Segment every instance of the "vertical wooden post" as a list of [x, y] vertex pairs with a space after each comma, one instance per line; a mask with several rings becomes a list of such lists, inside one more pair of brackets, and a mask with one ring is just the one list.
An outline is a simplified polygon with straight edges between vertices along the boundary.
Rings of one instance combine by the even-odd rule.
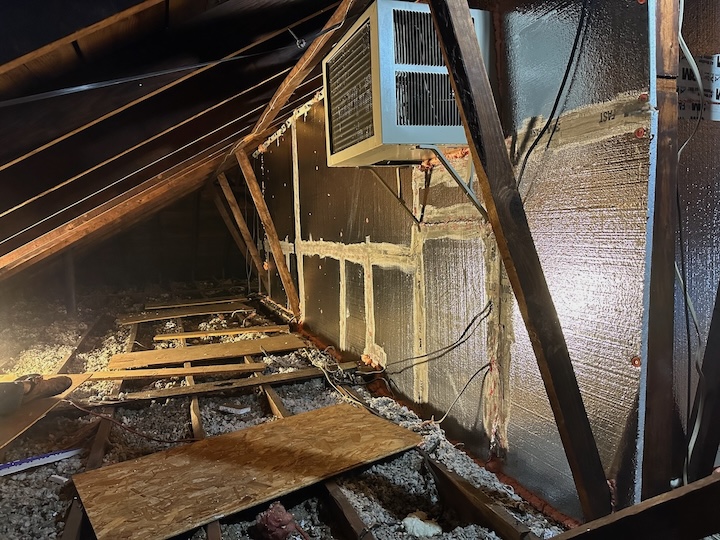
[[244, 150], [240, 149], [235, 154], [246, 181], [260, 218], [265, 230], [271, 250], [274, 259], [292, 311], [296, 318], [301, 319], [299, 299], [296, 288], [289, 270], [287, 266], [276, 229], [250, 161]]
[[655, 13], [649, 13], [650, 17], [655, 17], [656, 35], [650, 37], [657, 40], [657, 56], [655, 60], [656, 82], [657, 130], [655, 134], [656, 158], [653, 172], [655, 182], [651, 181], [648, 201], [649, 209], [646, 282], [648, 292], [645, 319], [645, 337], [639, 407], [639, 458], [642, 464], [641, 483], [641, 498], [646, 499], [668, 491], [671, 479], [681, 474], [683, 457], [671, 427], [676, 412], [674, 393], [674, 317], [676, 216], [678, 99], [677, 95], [678, 53], [678, 3], [673, 0], [657, 0]]
[[467, 0], [430, 0], [429, 4], [465, 129], [473, 160], [498, 246], [529, 334], [585, 516], [591, 520], [607, 514], [611, 511], [609, 490], [595, 441], [584, 406], [561, 327], [543, 272], [516, 184], [480, 48], [474, 33]]
[[224, 173], [221, 173], [218, 177], [218, 183], [227, 201], [235, 221], [242, 236], [248, 252], [257, 271], [259, 278], [263, 283], [269, 292], [269, 281], [263, 266], [263, 262], [254, 240], [234, 194], [230, 186]]
[[76, 280], [74, 258], [74, 253], [69, 249], [63, 256], [66, 300], [66, 311], [69, 316], [75, 316], [77, 313], [76, 288]]

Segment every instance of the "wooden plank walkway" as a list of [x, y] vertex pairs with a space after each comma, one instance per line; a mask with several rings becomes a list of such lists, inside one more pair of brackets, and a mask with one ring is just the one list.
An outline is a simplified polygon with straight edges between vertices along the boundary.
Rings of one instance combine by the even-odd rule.
[[201, 338], [208, 337], [215, 337], [253, 333], [267, 333], [278, 332], [289, 333], [289, 325], [268, 325], [266, 326], [255, 326], [240, 328], [230, 328], [218, 330], [202, 331], [193, 331], [178, 333], [159, 334], [154, 337], [154, 341], [165, 341], [183, 339]]
[[371, 463], [415, 446], [423, 440], [419, 435], [353, 406], [341, 404], [208, 439], [74, 476], [74, 481], [98, 539], [103, 540], [138, 538], [149, 540], [169, 538], [210, 522], [282, 496], [359, 466]]
[[236, 311], [251, 312], [255, 309], [242, 302], [220, 302], [208, 304], [147, 311], [136, 314], [126, 315], [118, 318], [118, 322], [123, 325], [129, 325], [131, 324], [184, 317], [218, 314], [223, 313], [231, 313]]
[[235, 342], [194, 346], [183, 348], [160, 349], [113, 355], [109, 363], [109, 369], [128, 369], [151, 366], [180, 365], [186, 362], [194, 362], [218, 360], [228, 360], [255, 354], [290, 351], [307, 347], [307, 343], [296, 335], [290, 334], [259, 339], [239, 341]]
[[231, 375], [237, 374], [261, 372], [267, 367], [264, 363], [258, 363], [254, 362], [250, 364], [237, 364], [214, 366], [198, 366], [171, 368], [143, 369], [101, 371], [89, 373], [91, 380], [121, 380], [144, 379], [158, 379], [174, 377]]

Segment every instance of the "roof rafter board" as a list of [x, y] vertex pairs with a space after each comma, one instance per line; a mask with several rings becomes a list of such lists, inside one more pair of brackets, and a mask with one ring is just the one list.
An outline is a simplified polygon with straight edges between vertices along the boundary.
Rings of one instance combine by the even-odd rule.
[[[224, 127], [214, 132], [195, 139], [190, 145], [185, 145], [183, 152], [177, 158], [181, 158], [193, 148], [202, 147], [201, 151], [180, 162], [176, 162], [166, 169], [158, 171], [157, 177], [169, 175], [186, 168], [193, 167], [203, 154], [216, 149], [223, 154], [223, 160], [218, 160], [218, 164], [215, 169], [215, 175], [224, 169], [229, 168], [231, 164], [226, 153], [239, 134], [250, 128], [249, 124], [239, 130], [232, 131], [228, 136], [227, 132], [236, 128], [231, 125], [239, 119], [235, 119]], [[130, 191], [123, 185], [128, 183], [136, 176], [142, 172], [146, 174], [153, 174], [162, 166], [162, 162], [169, 158], [172, 154], [168, 154], [161, 159], [154, 163], [149, 167], [138, 163], [136, 171], [126, 176], [112, 188], [119, 195]], [[38, 200], [34, 202], [37, 212], [42, 213], [48, 211], [45, 201]], [[96, 181], [107, 182], [107, 176], [102, 175], [98, 169], [92, 171], [97, 177]], [[77, 200], [74, 192], [65, 196], [68, 205]], [[63, 215], [53, 218], [54, 222], [63, 223]], [[178, 146], [172, 141], [163, 141], [164, 145]], [[258, 107], [241, 118], [259, 110], [263, 107]], [[13, 233], [5, 231], [6, 236]], [[209, 141], [202, 142], [207, 136]], [[104, 196], [104, 190], [98, 197]], [[34, 219], [34, 215], [31, 211], [30, 216]], [[26, 225], [31, 226], [32, 221]], [[31, 235], [31, 231], [26, 234]]]
[[[352, 405], [342, 404], [324, 408], [197, 442], [74, 476], [74, 481], [98, 539], [105, 540], [135, 537], [151, 540], [171, 537], [207, 523], [279, 497], [359, 466], [368, 464], [416, 446], [423, 440], [420, 436]], [[192, 483], [185, 479], [194, 475]], [[177, 475], [180, 467], [185, 474]]]
[[202, 186], [207, 177], [223, 157], [225, 152], [221, 151], [197, 165], [169, 177], [162, 174], [88, 212], [0, 257], [0, 279], [4, 279], [27, 267], [61, 251], [70, 245], [83, 241], [89, 241], [93, 235], [107, 229], [112, 235], [123, 230], [122, 220], [127, 220], [126, 227], [133, 224], [161, 206], [168, 204]]
[[[102, 113], [95, 118], [61, 135], [57, 136], [32, 150], [14, 158], [1, 166], [0, 170], [19, 162], [86, 130], [128, 109], [145, 101], [221, 64], [215, 63], [195, 69], [188, 73], [159, 88], [144, 94], [130, 101]], [[266, 34], [247, 45], [236, 50], [221, 59], [225, 60], [241, 54], [288, 31], [284, 28]], [[308, 21], [309, 21], [333, 8], [336, 3], [315, 12], [310, 15], [299, 20], [289, 27], [293, 28]]]
[[[136, 323], [170, 319], [178, 317], [184, 317], [216, 314], [221, 313], [232, 313], [237, 311], [248, 312], [255, 310], [242, 301], [230, 302], [232, 303], [222, 302], [217, 303], [173, 308], [167, 308], [142, 312], [138, 314], [125, 315], [118, 318], [118, 322], [122, 325], [127, 325]], [[183, 335], [179, 335], [177, 339], [182, 339]]]
[[180, 364], [187, 362], [205, 362], [213, 360], [230, 360], [249, 355], [296, 350], [308, 346], [304, 340], [293, 334], [288, 334], [258, 339], [237, 341], [233, 342], [195, 346], [183, 348], [161, 349], [119, 354], [114, 355], [111, 359], [108, 366], [109, 369], [129, 369], [141, 367]]
[[71, 33], [61, 38], [16, 58], [1, 65], [0, 66], [0, 75], [4, 75], [15, 69], [24, 69], [27, 64], [44, 56], [49, 55], [58, 49], [67, 46], [72, 47], [72, 43], [92, 34], [96, 32], [104, 30], [110, 26], [151, 8], [158, 6], [164, 6], [166, 0], [146, 0], [129, 8], [88, 26]]
[[562, 330], [532, 236], [516, 182], [479, 45], [473, 34], [471, 14], [466, 0], [429, 0], [433, 20], [458, 106], [494, 234], [521, 313], [528, 331], [584, 514], [590, 520], [611, 512], [610, 493], [593, 433], [585, 409]]

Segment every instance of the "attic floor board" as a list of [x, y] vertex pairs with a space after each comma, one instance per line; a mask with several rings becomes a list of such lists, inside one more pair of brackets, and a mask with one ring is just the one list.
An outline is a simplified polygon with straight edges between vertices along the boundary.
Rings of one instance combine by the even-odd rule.
[[133, 538], [152, 540], [169, 538], [212, 521], [263, 503], [362, 465], [371, 463], [417, 445], [423, 440], [419, 435], [351, 405], [342, 404], [324, 408], [201, 441], [74, 476], [74, 481], [98, 540], [115, 540]]
[[118, 322], [123, 325], [182, 317], [206, 315], [210, 315], [220, 313], [231, 313], [235, 311], [243, 311], [248, 312], [254, 310], [249, 306], [241, 302], [218, 302], [207, 304], [146, 311], [139, 314], [127, 315], [118, 318]]
[[193, 362], [239, 358], [248, 355], [296, 350], [307, 346], [304, 340], [293, 334], [251, 340], [247, 340], [225, 343], [143, 351], [139, 352], [118, 354], [113, 356], [108, 365], [108, 369], [128, 369], [151, 366], [172, 365], [180, 365], [186, 362]]

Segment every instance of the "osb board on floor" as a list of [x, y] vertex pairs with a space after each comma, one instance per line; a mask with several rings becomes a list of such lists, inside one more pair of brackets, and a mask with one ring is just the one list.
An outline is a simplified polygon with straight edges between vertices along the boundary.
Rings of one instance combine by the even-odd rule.
[[222, 313], [231, 313], [237, 311], [250, 312], [255, 310], [242, 302], [234, 302], [230, 303], [222, 302], [217, 303], [196, 306], [190, 306], [146, 311], [142, 313], [122, 316], [118, 318], [118, 322], [123, 325], [182, 317], [208, 315]]
[[291, 334], [251, 340], [244, 340], [235, 342], [163, 349], [118, 354], [113, 356], [109, 363], [109, 369], [129, 369], [141, 367], [180, 364], [201, 361], [239, 358], [246, 355], [287, 351], [303, 348], [307, 346], [304, 340], [295, 335]]
[[423, 440], [419, 435], [351, 405], [343, 404], [324, 408], [201, 441], [77, 475], [73, 479], [98, 540], [135, 539], [152, 540], [169, 538], [215, 520], [269, 501], [356, 467], [376, 461], [417, 445]]
[[57, 396], [40, 399], [36, 399], [25, 404], [13, 414], [6, 416], [0, 418], [0, 450], [1, 450], [41, 419], [81, 384], [90, 378], [90, 373], [86, 374], [78, 374], [68, 375], [73, 381], [71, 386], [64, 392]]

